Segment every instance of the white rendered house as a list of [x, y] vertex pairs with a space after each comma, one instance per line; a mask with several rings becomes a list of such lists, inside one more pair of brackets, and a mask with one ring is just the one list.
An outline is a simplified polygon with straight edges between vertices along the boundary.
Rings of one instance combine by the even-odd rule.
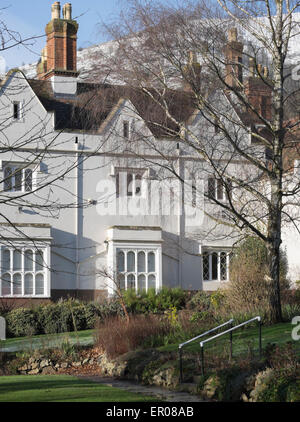
[[[60, 15], [60, 5], [57, 1], [52, 7], [52, 18], [46, 28], [48, 44], [38, 68], [38, 79], [27, 79], [20, 70], [11, 70], [1, 84], [0, 97], [0, 156], [1, 202], [0, 225], [1, 261], [0, 298], [17, 301], [37, 300], [41, 301], [71, 296], [91, 301], [102, 295], [113, 294], [117, 282], [121, 288], [159, 289], [163, 286], [180, 287], [186, 290], [215, 290], [230, 277], [230, 254], [236, 238], [226, 226], [218, 226], [204, 211], [216, 216], [221, 211], [202, 196], [193, 196], [195, 182], [199, 192], [208, 191], [220, 201], [227, 201], [226, 194], [218, 179], [211, 176], [206, 163], [195, 156], [192, 151], [173, 137], [168, 133], [148, 123], [142, 116], [149, 114], [149, 105], [138, 91], [119, 86], [78, 82], [76, 63], [76, 37], [78, 25], [72, 18], [70, 4], [64, 7], [62, 19]], [[185, 106], [177, 108], [182, 120], [197, 133], [210, 130], [189, 102], [188, 92], [174, 92], [168, 100]], [[178, 172], [187, 183], [183, 201], [181, 184], [164, 170], [163, 159], [173, 163]], [[239, 156], [232, 163], [232, 170], [248, 167]], [[245, 145], [250, 148], [252, 143], [247, 133], [240, 133]], [[164, 151], [164, 158], [154, 150], [157, 142]], [[221, 96], [225, 107], [231, 107], [226, 96]], [[150, 107], [155, 118], [160, 119], [159, 113]], [[140, 142], [141, 134], [148, 142]], [[218, 143], [218, 133], [213, 136]]]

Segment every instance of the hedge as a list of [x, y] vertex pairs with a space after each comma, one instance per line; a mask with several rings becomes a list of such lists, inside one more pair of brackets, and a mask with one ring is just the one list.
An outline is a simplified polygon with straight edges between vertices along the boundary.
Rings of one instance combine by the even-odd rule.
[[[45, 305], [41, 305], [32, 309], [24, 308], [20, 308], [10, 311], [3, 315], [6, 319], [8, 337], [17, 337], [70, 332], [76, 330], [82, 330], [94, 328], [96, 321], [104, 318], [108, 316], [123, 315], [123, 309], [118, 300], [108, 300], [101, 303], [83, 303], [74, 299], [71, 299]], [[149, 313], [162, 312], [173, 307], [180, 309], [184, 307], [186, 302], [186, 293], [182, 290], [177, 288], [173, 289], [163, 288], [160, 292], [156, 294], [154, 289], [149, 289], [149, 293], [143, 292], [137, 294], [132, 290], [124, 293], [124, 298], [128, 311], [132, 313]]]

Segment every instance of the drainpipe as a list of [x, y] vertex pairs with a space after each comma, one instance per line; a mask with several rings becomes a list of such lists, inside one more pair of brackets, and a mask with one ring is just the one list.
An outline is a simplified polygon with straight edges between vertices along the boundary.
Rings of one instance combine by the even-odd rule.
[[79, 254], [80, 240], [79, 238], [82, 230], [81, 225], [81, 213], [82, 215], [81, 201], [82, 193], [80, 188], [81, 186], [81, 173], [80, 168], [81, 164], [80, 159], [80, 145], [77, 137], [75, 138], [76, 158], [76, 171], [75, 169], [76, 176], [75, 180], [76, 192], [75, 191], [76, 197], [76, 213], [75, 211], [76, 219], [75, 223], [76, 247], [76, 255], [75, 259], [76, 265], [76, 293], [77, 297], [80, 287], [80, 281], [79, 268], [80, 258]]
[[[178, 209], [178, 225], [177, 229], [178, 235], [178, 255], [179, 275], [178, 273], [179, 281], [179, 285], [182, 289], [183, 279], [182, 275], [183, 273], [182, 250], [183, 250], [182, 245], [182, 241], [184, 237], [185, 227], [184, 193], [184, 187], [180, 180], [181, 186], [181, 194], [179, 198]], [[177, 144], [178, 166], [178, 173], [181, 179], [184, 180], [184, 161], [181, 156], [181, 152], [179, 143]]]

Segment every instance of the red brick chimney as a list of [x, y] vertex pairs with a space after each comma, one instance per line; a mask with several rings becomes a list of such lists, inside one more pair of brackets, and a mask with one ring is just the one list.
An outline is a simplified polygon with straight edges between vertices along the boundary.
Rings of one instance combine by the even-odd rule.
[[70, 3], [65, 4], [63, 8], [63, 16], [61, 19], [61, 9], [60, 2], [56, 1], [52, 6], [52, 14], [51, 21], [46, 25], [47, 45], [42, 54], [42, 58], [37, 68], [38, 78], [43, 80], [51, 78], [54, 76], [74, 77], [78, 77], [77, 66], [77, 35], [79, 24], [74, 20], [72, 20], [72, 7]]
[[[254, 59], [249, 58], [249, 76], [244, 85], [245, 93], [247, 96], [252, 107], [264, 118], [271, 121], [272, 115], [272, 88], [270, 85], [270, 81], [268, 78], [268, 71], [267, 67], [263, 67], [259, 63], [256, 70], [255, 66]], [[255, 115], [252, 111], [249, 111], [253, 119], [259, 121], [259, 117]]]
[[243, 68], [242, 64], [243, 48], [243, 44], [237, 40], [237, 28], [231, 28], [228, 32], [228, 42], [225, 48], [225, 69], [226, 73], [225, 77], [225, 81], [230, 87], [237, 88], [241, 88], [241, 84], [243, 83]]

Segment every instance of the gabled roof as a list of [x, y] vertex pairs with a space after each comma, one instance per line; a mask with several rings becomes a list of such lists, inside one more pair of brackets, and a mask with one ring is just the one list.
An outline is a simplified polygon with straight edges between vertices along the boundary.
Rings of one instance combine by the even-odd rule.
[[166, 115], [165, 109], [165, 105], [159, 106], [165, 100], [171, 114], [177, 122], [186, 122], [194, 112], [195, 108], [192, 95], [184, 91], [167, 90], [162, 99], [154, 90], [150, 90], [153, 99], [141, 89], [118, 85], [78, 83], [77, 96], [73, 98], [59, 98], [54, 96], [50, 81], [34, 80], [27, 80], [47, 111], [56, 113], [56, 129], [60, 130], [62, 129], [78, 131], [99, 132], [100, 126], [104, 123], [108, 116], [120, 101], [122, 99], [130, 101], [155, 137], [174, 137], [178, 135], [179, 128], [176, 123]]

